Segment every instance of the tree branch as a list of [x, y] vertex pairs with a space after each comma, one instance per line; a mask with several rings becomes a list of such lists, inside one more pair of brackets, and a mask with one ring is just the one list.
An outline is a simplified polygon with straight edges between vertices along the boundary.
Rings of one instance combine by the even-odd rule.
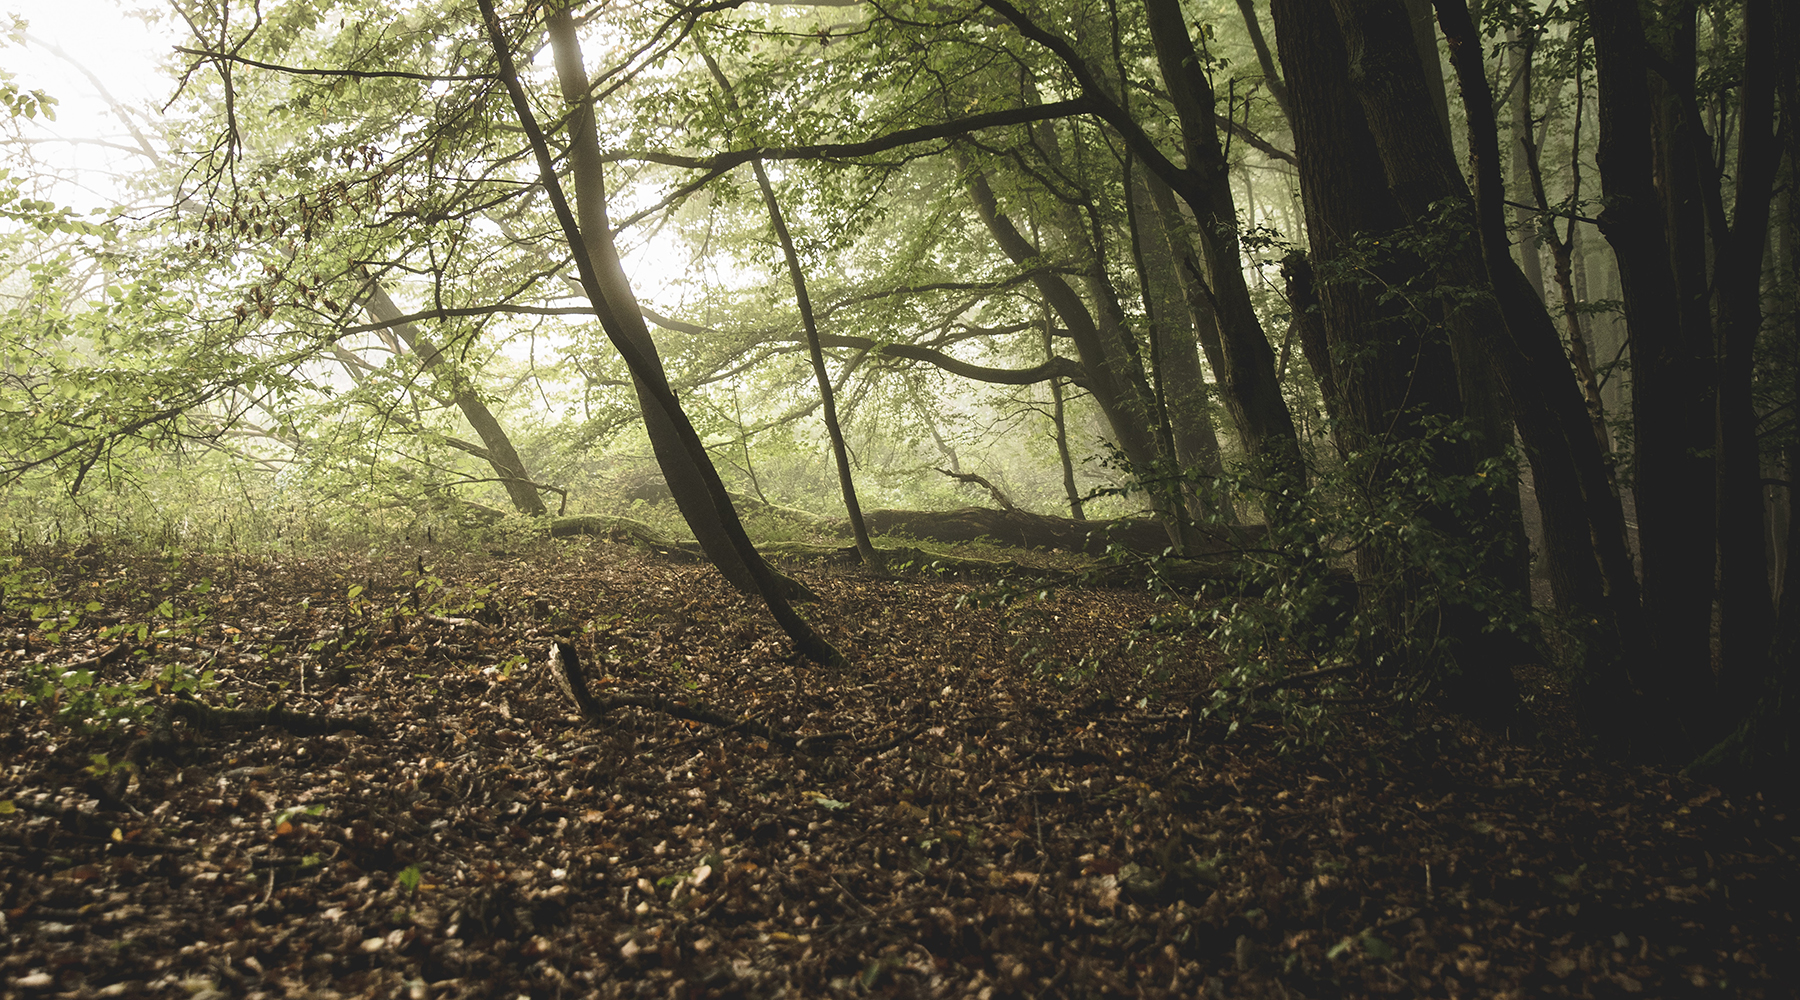
[[1085, 97], [1029, 107], [1008, 109], [895, 132], [854, 143], [824, 144], [790, 147], [772, 147], [730, 151], [710, 156], [700, 157], [654, 151], [617, 151], [602, 155], [603, 162], [635, 160], [685, 168], [721, 171], [752, 160], [851, 159], [923, 142], [963, 135], [985, 129], [1075, 116], [1099, 111], [1095, 102]]
[[174, 51], [208, 60], [231, 62], [291, 75], [363, 79], [405, 79], [434, 82], [443, 81], [470, 81], [499, 79], [495, 74], [437, 75], [398, 71], [371, 71], [294, 67], [264, 62], [232, 53], [225, 53], [175, 46]]

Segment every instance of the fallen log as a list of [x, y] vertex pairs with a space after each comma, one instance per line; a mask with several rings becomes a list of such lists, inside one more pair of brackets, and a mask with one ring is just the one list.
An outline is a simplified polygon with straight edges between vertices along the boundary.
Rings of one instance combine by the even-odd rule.
[[[1103, 556], [1114, 546], [1143, 554], [1158, 555], [1171, 546], [1168, 534], [1158, 521], [1140, 518], [1086, 521], [1043, 515], [1018, 509], [1004, 510], [974, 507], [943, 511], [874, 510], [864, 514], [871, 532], [944, 542], [971, 542], [982, 540], [1023, 548], [1054, 549]], [[1224, 554], [1243, 547], [1264, 532], [1261, 526], [1198, 525], [1197, 530], [1206, 549], [1202, 554]]]

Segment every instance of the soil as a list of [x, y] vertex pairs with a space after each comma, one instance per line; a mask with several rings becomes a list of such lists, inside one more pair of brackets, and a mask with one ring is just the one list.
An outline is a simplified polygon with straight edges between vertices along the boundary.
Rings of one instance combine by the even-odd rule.
[[[1217, 670], [1216, 655], [1181, 604], [1138, 590], [870, 577], [851, 567], [787, 565], [821, 596], [804, 611], [856, 664], [840, 674], [796, 660], [769, 618], [705, 569], [597, 539], [569, 539], [502, 554], [139, 555], [97, 547], [28, 553], [7, 579], [0, 722], [0, 997], [895, 997], [1792, 996], [1800, 977], [1795, 941], [1797, 829], [1786, 804], [1590, 757], [1567, 731], [1561, 689], [1541, 672], [1521, 672], [1548, 736], [1519, 747], [1445, 717], [1346, 704], [1331, 738], [1312, 742], [1267, 722], [1204, 719], [1193, 707]], [[794, 751], [754, 734], [628, 707], [588, 725], [548, 677], [545, 654], [567, 641], [612, 695], [655, 695], [812, 739]], [[106, 687], [144, 710], [109, 723], [83, 693]]]

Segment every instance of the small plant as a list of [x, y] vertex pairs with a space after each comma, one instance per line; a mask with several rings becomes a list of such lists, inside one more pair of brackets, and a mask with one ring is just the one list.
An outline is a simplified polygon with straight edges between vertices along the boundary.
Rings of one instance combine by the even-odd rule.
[[143, 723], [155, 711], [154, 697], [163, 693], [194, 696], [217, 685], [215, 672], [208, 670], [196, 672], [185, 664], [170, 663], [153, 676], [120, 683], [102, 681], [89, 669], [61, 670], [50, 664], [29, 664], [24, 667], [21, 686], [8, 693], [79, 732], [94, 732], [108, 727]]

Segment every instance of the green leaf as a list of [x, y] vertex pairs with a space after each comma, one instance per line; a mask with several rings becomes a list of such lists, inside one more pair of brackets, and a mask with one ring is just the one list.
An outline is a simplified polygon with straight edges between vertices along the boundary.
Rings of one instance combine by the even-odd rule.
[[1366, 932], [1361, 937], [1361, 943], [1364, 950], [1370, 957], [1383, 961], [1393, 958], [1396, 953], [1391, 947], [1372, 933]]

